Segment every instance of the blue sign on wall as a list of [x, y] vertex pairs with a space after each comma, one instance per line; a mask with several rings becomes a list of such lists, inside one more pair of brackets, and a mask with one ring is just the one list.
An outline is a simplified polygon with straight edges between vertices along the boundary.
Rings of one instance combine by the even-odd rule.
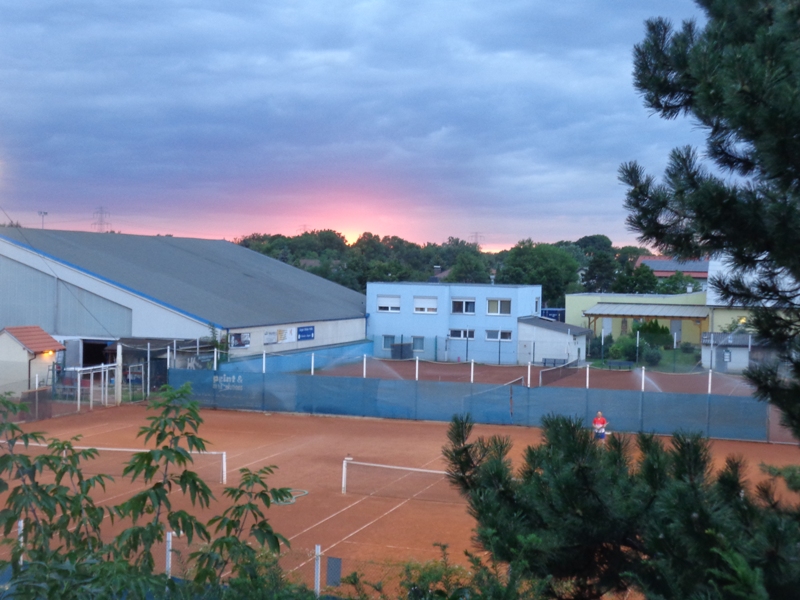
[[303, 327], [297, 327], [297, 341], [312, 340], [315, 338], [315, 326], [305, 326]]

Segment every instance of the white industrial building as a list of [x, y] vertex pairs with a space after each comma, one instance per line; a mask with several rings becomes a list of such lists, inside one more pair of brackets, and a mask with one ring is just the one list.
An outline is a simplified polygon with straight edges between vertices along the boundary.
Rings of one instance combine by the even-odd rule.
[[0, 230], [0, 327], [37, 325], [67, 347], [67, 367], [101, 363], [106, 345], [121, 338], [195, 339], [213, 336], [229, 341], [231, 357], [305, 349], [364, 340], [365, 336], [365, 296], [359, 293], [230, 242], [217, 240], [46, 230], [7, 227]]

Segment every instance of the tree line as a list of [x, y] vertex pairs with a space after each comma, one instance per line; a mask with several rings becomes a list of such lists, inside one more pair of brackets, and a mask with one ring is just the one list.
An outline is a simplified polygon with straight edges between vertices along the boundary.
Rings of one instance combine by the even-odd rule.
[[543, 300], [547, 307], [563, 307], [565, 294], [583, 292], [652, 293], [682, 293], [692, 284], [697, 290], [697, 282], [681, 273], [665, 281], [659, 281], [647, 265], [636, 266], [638, 257], [653, 255], [647, 248], [638, 246], [615, 247], [607, 236], [598, 234], [583, 237], [575, 241], [560, 241], [553, 244], [522, 240], [510, 249], [494, 253], [483, 251], [478, 244], [450, 236], [443, 244], [432, 243], [418, 244], [396, 236], [381, 236], [366, 232], [350, 245], [341, 233], [331, 230], [313, 230], [293, 236], [277, 234], [252, 234], [235, 240], [238, 244], [363, 293], [368, 281], [426, 281], [441, 271], [445, 282], [472, 283], [489, 283], [493, 279], [498, 284], [539, 284], [543, 286]]

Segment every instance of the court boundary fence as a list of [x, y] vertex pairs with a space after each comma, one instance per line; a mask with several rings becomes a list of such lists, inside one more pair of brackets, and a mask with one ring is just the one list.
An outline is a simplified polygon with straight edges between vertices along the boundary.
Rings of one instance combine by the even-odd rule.
[[192, 397], [203, 407], [225, 409], [437, 421], [449, 421], [454, 414], [470, 413], [477, 423], [524, 426], [540, 426], [542, 417], [553, 414], [576, 417], [588, 423], [597, 411], [602, 411], [608, 420], [610, 432], [646, 432], [669, 435], [677, 431], [698, 431], [711, 438], [782, 443], [785, 433], [774, 417], [770, 418], [769, 405], [749, 396], [738, 396], [556, 387], [540, 387], [452, 382], [368, 379], [348, 377], [316, 377], [308, 375], [232, 373], [170, 369], [169, 382], [174, 388], [186, 383], [192, 384]]

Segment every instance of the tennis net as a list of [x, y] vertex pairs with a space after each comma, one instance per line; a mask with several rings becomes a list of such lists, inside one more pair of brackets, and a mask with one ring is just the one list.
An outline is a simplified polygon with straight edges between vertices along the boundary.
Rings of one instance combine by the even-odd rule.
[[577, 360], [574, 360], [563, 365], [543, 370], [539, 372], [539, 387], [545, 386], [572, 375], [576, 372], [575, 367], [577, 367]]
[[344, 459], [342, 470], [342, 493], [372, 496], [389, 497], [434, 502], [466, 504], [464, 500], [448, 481], [446, 471], [441, 471], [362, 462]]
[[[97, 451], [97, 457], [81, 461], [81, 471], [86, 475], [96, 475], [101, 474], [119, 478], [123, 476], [123, 470], [136, 453], [145, 452], [147, 449], [135, 449], [83, 446], [72, 446], [77, 451], [93, 449]], [[208, 481], [216, 481], [222, 483], [227, 483], [227, 459], [226, 452], [191, 452], [192, 463], [186, 467]], [[53, 453], [46, 444], [36, 443], [29, 443], [26, 449], [22, 444], [16, 444], [15, 453], [36, 456], [48, 455]]]

